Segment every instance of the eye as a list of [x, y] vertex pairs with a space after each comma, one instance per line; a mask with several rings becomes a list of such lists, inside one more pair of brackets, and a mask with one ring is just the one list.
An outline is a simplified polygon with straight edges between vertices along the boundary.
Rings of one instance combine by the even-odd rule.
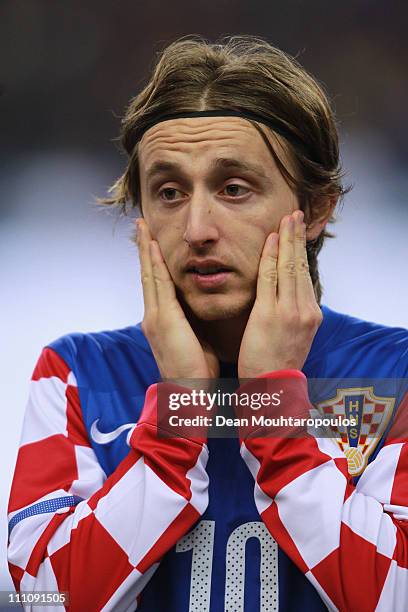
[[178, 199], [184, 195], [181, 191], [175, 188], [171, 187], [167, 187], [159, 191], [159, 197], [165, 201], [169, 202], [174, 201]]
[[238, 197], [243, 196], [248, 194], [250, 190], [248, 188], [238, 184], [232, 183], [227, 185], [226, 185], [223, 190], [227, 196], [235, 198]]

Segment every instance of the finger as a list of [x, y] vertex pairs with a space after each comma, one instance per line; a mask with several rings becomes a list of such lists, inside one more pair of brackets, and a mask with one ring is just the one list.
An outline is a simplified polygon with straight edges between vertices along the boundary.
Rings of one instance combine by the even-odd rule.
[[281, 221], [279, 232], [278, 272], [278, 301], [283, 307], [293, 309], [296, 305], [296, 279], [295, 256], [295, 238], [294, 227], [295, 223], [292, 215], [283, 217]]
[[301, 306], [308, 304], [314, 305], [316, 301], [312, 282], [309, 271], [306, 246], [306, 227], [303, 220], [304, 216], [303, 212], [299, 210], [293, 213], [295, 224], [295, 239], [294, 244], [296, 276], [296, 297], [299, 309], [301, 312]]
[[160, 247], [157, 241], [153, 240], [150, 243], [150, 251], [152, 266], [153, 276], [156, 287], [156, 291], [158, 306], [163, 308], [166, 310], [177, 301], [174, 283], [169, 272], [161, 252]]
[[257, 282], [257, 298], [262, 304], [266, 304], [268, 308], [276, 306], [278, 279], [278, 274], [277, 267], [278, 259], [279, 237], [277, 233], [273, 232], [267, 238], [265, 242], [260, 261]]
[[149, 230], [144, 220], [139, 219], [137, 223], [137, 241], [139, 253], [141, 275], [141, 279], [143, 290], [143, 294], [145, 313], [152, 312], [153, 309], [157, 308], [157, 303], [156, 286], [154, 280], [149, 245], [151, 238]]

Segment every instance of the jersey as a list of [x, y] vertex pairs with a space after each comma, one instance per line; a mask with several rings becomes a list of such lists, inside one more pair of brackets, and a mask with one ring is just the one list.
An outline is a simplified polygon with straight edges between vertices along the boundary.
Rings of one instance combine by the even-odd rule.
[[[408, 331], [362, 321], [322, 306], [323, 318], [302, 373], [289, 373], [293, 380], [291, 401], [296, 405], [307, 403], [314, 393], [314, 404], [324, 414], [342, 412], [357, 417], [357, 426], [334, 440], [310, 437], [302, 439], [259, 438], [199, 439], [158, 437], [157, 388], [164, 384], [140, 324], [119, 330], [65, 336], [46, 347], [34, 370], [9, 505], [9, 567], [17, 590], [69, 591], [71, 610], [123, 610], [184, 612], [295, 611], [316, 612], [324, 609], [351, 611], [405, 611], [408, 604], [408, 406], [406, 383], [408, 364]], [[221, 363], [221, 376], [237, 378], [236, 365]], [[271, 384], [280, 378], [277, 372], [266, 375]], [[323, 382], [314, 391], [309, 384], [318, 379]]]

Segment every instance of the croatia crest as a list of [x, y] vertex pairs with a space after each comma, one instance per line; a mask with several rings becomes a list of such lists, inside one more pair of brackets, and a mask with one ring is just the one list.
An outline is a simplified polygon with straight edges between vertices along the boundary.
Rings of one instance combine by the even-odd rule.
[[368, 387], [337, 389], [337, 395], [331, 399], [317, 403], [316, 407], [325, 418], [330, 417], [334, 420], [339, 421], [343, 419], [354, 421], [356, 425], [348, 425], [330, 426], [334, 438], [347, 458], [349, 472], [353, 477], [361, 474], [367, 465], [369, 457], [374, 451], [386, 428], [394, 408], [395, 399], [391, 397], [379, 397], [374, 394], [373, 387]]

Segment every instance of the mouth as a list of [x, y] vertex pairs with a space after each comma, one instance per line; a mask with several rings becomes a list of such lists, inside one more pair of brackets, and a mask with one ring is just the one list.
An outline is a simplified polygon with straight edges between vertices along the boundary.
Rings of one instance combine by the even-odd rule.
[[221, 266], [214, 266], [204, 265], [202, 266], [192, 266], [186, 270], [187, 272], [197, 274], [204, 276], [209, 275], [214, 275], [220, 273], [231, 271], [232, 269]]
[[207, 267], [193, 267], [187, 270], [188, 273], [196, 286], [201, 289], [208, 289], [217, 288], [224, 284], [232, 274], [232, 270], [227, 268], [214, 266]]
[[188, 261], [184, 269], [186, 274], [192, 281], [196, 288], [203, 290], [216, 290], [230, 278], [234, 272], [234, 270], [226, 265], [222, 260], [215, 258], [209, 257], [207, 258], [193, 258]]

